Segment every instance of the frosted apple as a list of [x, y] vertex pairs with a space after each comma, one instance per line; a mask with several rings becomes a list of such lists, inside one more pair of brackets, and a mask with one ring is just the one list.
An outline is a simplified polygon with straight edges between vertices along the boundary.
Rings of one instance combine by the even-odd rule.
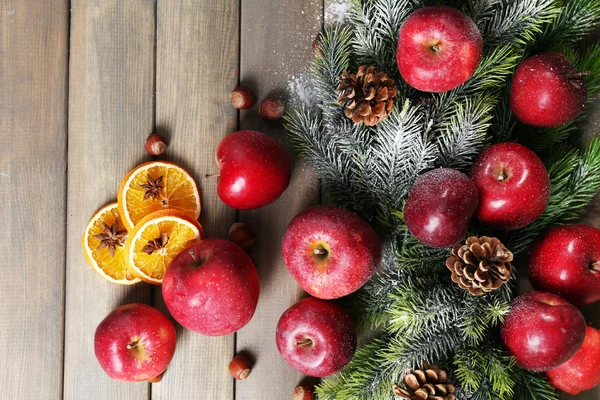
[[282, 245], [282, 255], [285, 263], [291, 274], [305, 291], [316, 297], [324, 299], [333, 299], [348, 295], [359, 289], [374, 274], [381, 257], [381, 248], [380, 241], [376, 233], [368, 223], [355, 214], [339, 208], [323, 206], [315, 206], [300, 213], [290, 222], [284, 235]]
[[528, 273], [533, 286], [541, 290], [559, 295], [576, 306], [583, 306], [600, 300], [600, 230], [591, 226], [581, 225], [568, 225], [553, 228], [541, 236], [533, 245], [530, 255]]
[[585, 320], [578, 309], [559, 296], [543, 292], [529, 292], [518, 297], [512, 303], [511, 310], [505, 319], [501, 329], [501, 340], [510, 353], [516, 358], [518, 365], [525, 369], [536, 371], [546, 371], [557, 367], [573, 356], [580, 348], [585, 338], [586, 328]]
[[476, 214], [481, 222], [494, 228], [511, 230], [521, 228], [528, 225], [537, 219], [545, 210], [550, 198], [550, 179], [547, 171], [541, 159], [531, 150], [520, 144], [507, 142], [495, 144], [488, 147], [481, 153], [473, 165], [470, 175], [476, 185], [479, 196], [479, 203]]
[[397, 62], [401, 74], [408, 84], [419, 90], [427, 92], [444, 92], [454, 89], [468, 80], [474, 73], [481, 59], [483, 50], [483, 42], [481, 34], [473, 21], [458, 9], [446, 6], [422, 7], [410, 15], [403, 24], [400, 30], [397, 48]]
[[600, 331], [589, 326], [586, 329], [586, 335], [583, 344], [574, 356], [564, 363], [557, 367], [546, 372], [551, 384], [556, 388], [572, 395], [577, 395], [582, 392], [589, 390], [600, 384]]
[[566, 57], [559, 53], [553, 52], [547, 52], [530, 57], [521, 63], [514, 74], [511, 87], [510, 107], [517, 119], [526, 124], [541, 127], [553, 127], [562, 125], [570, 121], [579, 115], [585, 106], [588, 92], [586, 83], [583, 77], [586, 74], [578, 72], [574, 65], [570, 63]]
[[159, 381], [162, 374], [170, 363], [175, 351], [176, 343], [176, 332], [172, 322], [157, 309], [148, 305], [137, 303], [133, 303], [115, 308], [97, 327], [94, 336], [94, 349], [96, 357], [102, 368], [111, 378], [126, 381]]
[[445, 168], [439, 168], [428, 172], [419, 177], [410, 192], [404, 210], [404, 220], [410, 232], [421, 242], [433, 247], [446, 247], [454, 245], [464, 237], [467, 231], [469, 223], [477, 207], [478, 202], [477, 191], [474, 183], [468, 176], [456, 170]]

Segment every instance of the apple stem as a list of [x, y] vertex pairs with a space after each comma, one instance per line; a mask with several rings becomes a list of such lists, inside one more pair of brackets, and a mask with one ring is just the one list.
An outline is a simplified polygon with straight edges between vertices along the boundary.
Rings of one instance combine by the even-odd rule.
[[571, 80], [574, 79], [580, 79], [584, 77], [585, 76], [589, 76], [591, 73], [591, 71], [582, 71], [584, 72], [579, 72], [572, 74], [568, 75], [567, 78]]
[[312, 346], [313, 342], [310, 338], [306, 338], [296, 342], [295, 345], [296, 347], [307, 348]]
[[314, 249], [314, 254], [317, 255], [327, 255], [328, 253], [328, 251], [320, 247], [318, 247]]
[[437, 44], [433, 46], [432, 45], [432, 49], [434, 52], [438, 52], [440, 50], [440, 46]]
[[127, 349], [130, 350], [137, 347], [138, 345], [138, 341], [133, 341], [135, 342], [132, 342], [128, 344], [127, 345]]
[[600, 260], [599, 260], [590, 264], [590, 270], [598, 272], [600, 272]]
[[218, 173], [214, 173], [216, 174], [207, 174], [206, 173], [205, 178], [218, 177], [221, 175]]

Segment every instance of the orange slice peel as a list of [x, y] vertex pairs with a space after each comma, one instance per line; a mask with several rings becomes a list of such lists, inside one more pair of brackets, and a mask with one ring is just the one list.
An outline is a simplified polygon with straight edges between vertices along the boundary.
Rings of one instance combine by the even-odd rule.
[[129, 272], [128, 258], [125, 245], [128, 234], [120, 217], [117, 202], [106, 205], [96, 212], [89, 221], [82, 238], [82, 246], [84, 251], [85, 259], [96, 272], [105, 279], [111, 282], [124, 285], [131, 285], [140, 282], [140, 279]]
[[172, 260], [193, 241], [204, 237], [204, 233], [200, 224], [186, 214], [176, 210], [166, 209], [149, 214], [141, 219], [130, 233], [126, 245], [127, 256], [131, 273], [146, 282], [154, 284], [161, 284], [165, 271]]

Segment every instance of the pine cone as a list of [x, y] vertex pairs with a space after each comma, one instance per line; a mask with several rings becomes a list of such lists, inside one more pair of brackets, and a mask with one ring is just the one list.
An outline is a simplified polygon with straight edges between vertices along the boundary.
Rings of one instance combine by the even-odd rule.
[[369, 67], [361, 66], [356, 74], [348, 74], [347, 70], [339, 79], [338, 98], [338, 103], [345, 107], [345, 115], [357, 124], [364, 123], [368, 126], [372, 126], [376, 125], [390, 114], [393, 108], [397, 90], [395, 86], [395, 82], [382, 72], [375, 72], [375, 67], [371, 66]]
[[510, 279], [512, 268], [511, 262], [513, 259], [513, 254], [496, 238], [492, 238], [485, 236], [479, 238], [475, 237], [469, 237], [466, 242], [456, 245], [451, 251], [452, 256], [447, 259], [446, 265], [452, 273], [452, 280], [457, 283], [462, 289], [468, 289], [471, 294], [476, 295], [487, 293], [499, 288], [503, 283], [507, 283]]
[[403, 379], [406, 388], [402, 388], [394, 383], [393, 388], [394, 395], [404, 399], [415, 400], [455, 400], [455, 387], [451, 384], [445, 371], [442, 370], [433, 365], [424, 365], [421, 369], [413, 371], [405, 375]]

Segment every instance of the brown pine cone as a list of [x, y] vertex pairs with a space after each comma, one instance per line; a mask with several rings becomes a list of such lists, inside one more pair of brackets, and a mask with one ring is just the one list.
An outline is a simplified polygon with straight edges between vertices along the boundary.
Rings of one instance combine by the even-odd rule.
[[387, 117], [393, 109], [395, 99], [397, 92], [394, 81], [388, 77], [388, 75], [382, 72], [375, 72], [375, 67], [371, 66], [369, 67], [361, 66], [356, 74], [348, 74], [347, 70], [339, 79], [338, 98], [338, 103], [345, 107], [345, 115], [357, 124], [364, 123], [368, 126], [372, 126], [376, 125]]
[[394, 394], [400, 398], [412, 400], [455, 400], [455, 387], [449, 380], [446, 372], [433, 365], [425, 365], [420, 369], [416, 370], [406, 374], [403, 379], [405, 387], [404, 389], [398, 385], [394, 384], [393, 389]]
[[466, 289], [473, 295], [480, 295], [499, 288], [503, 284], [508, 282], [511, 276], [513, 255], [497, 238], [492, 238], [485, 236], [479, 238], [475, 237], [469, 237], [466, 242], [456, 245], [451, 251], [452, 255], [446, 261], [446, 266], [452, 273], [452, 280], [457, 283], [461, 288]]

